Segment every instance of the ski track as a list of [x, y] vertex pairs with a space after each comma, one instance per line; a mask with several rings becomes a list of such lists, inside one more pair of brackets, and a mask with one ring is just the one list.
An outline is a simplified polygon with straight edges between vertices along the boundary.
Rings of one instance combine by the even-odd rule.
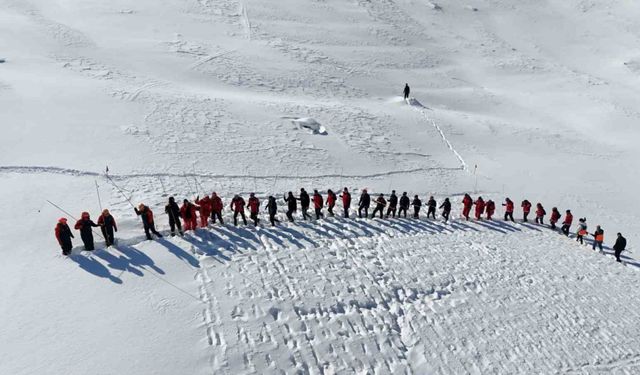
[[[640, 328], [635, 325], [634, 308], [625, 302], [640, 297], [640, 281], [621, 275], [636, 268], [624, 267], [542, 227], [520, 223], [455, 221], [449, 224], [434, 221], [406, 219], [378, 220], [332, 218], [313, 222], [288, 223], [275, 228], [226, 226], [200, 230], [169, 240], [198, 259], [196, 278], [211, 369], [214, 373], [294, 372], [311, 374], [348, 373], [405, 374], [440, 373], [568, 373], [603, 372], [632, 373], [639, 366], [640, 348], [624, 344], [640, 337]], [[601, 294], [588, 288], [591, 283], [606, 283], [611, 294]], [[600, 309], [579, 307], [584, 299]]]
[[[435, 171], [441, 170], [448, 171], [454, 171], [462, 169], [459, 168], [433, 167], [435, 168], [418, 168], [383, 172], [368, 174], [337, 174], [333, 173], [312, 175], [281, 175], [277, 174], [269, 175], [229, 174], [186, 173], [142, 173], [120, 174], [109, 174], [109, 177], [114, 180], [125, 180], [133, 178], [160, 177], [184, 178], [184, 177], [217, 178], [237, 179], [258, 178], [306, 179], [335, 178], [347, 178], [364, 179], [382, 177], [420, 172]], [[0, 173], [35, 174], [41, 174], [45, 173], [81, 177], [88, 177], [107, 176], [103, 173], [68, 168], [45, 166], [0, 166]]]
[[449, 149], [455, 155], [458, 160], [460, 164], [462, 170], [469, 171], [467, 163], [465, 161], [459, 153], [453, 146], [440, 127], [434, 120], [425, 113], [425, 110], [415, 105], [411, 105], [411, 108], [418, 112], [427, 119], [437, 131], [440, 135], [443, 141]]

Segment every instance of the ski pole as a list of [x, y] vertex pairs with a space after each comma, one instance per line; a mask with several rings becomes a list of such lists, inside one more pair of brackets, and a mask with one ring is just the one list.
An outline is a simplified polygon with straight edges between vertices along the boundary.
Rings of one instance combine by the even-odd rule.
[[186, 174], [187, 173], [183, 173], [183, 175], [186, 180], [190, 190], [191, 194], [194, 195], [196, 194], [194, 189], [193, 188], [191, 184], [191, 182], [188, 178]]
[[130, 198], [128, 198], [121, 188], [116, 184], [115, 183], [111, 177], [107, 175], [107, 179], [121, 194], [130, 205], [135, 209], [135, 207], [131, 201]]
[[[70, 217], [74, 220], [78, 221], [78, 219], [76, 218], [71, 214], [67, 211], [63, 209], [59, 206], [49, 200], [47, 200], [45, 201]], [[105, 236], [103, 234], [96, 231], [92, 228], [91, 231], [106, 240]]]
[[166, 197], [167, 193], [165, 186], [161, 177], [159, 175], [158, 178], [161, 184], [161, 186], [163, 190], [164, 195], [165, 195]]
[[101, 201], [99, 190], [99, 186], [98, 185], [97, 180], [94, 180], [96, 188], [97, 196], [99, 204], [99, 206], [101, 211], [103, 210], [102, 206]]

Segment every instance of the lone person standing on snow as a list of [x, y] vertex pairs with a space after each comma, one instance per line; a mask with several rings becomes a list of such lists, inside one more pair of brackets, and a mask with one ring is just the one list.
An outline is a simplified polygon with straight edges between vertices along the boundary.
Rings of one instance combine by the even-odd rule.
[[407, 100], [409, 97], [410, 92], [410, 88], [408, 84], [409, 83], [406, 83], [403, 91], [404, 93], [404, 100]]
[[625, 238], [623, 237], [621, 233], [617, 233], [617, 238], [613, 248], [615, 252], [616, 262], [621, 262], [620, 258], [621, 252], [625, 250], [627, 242]]

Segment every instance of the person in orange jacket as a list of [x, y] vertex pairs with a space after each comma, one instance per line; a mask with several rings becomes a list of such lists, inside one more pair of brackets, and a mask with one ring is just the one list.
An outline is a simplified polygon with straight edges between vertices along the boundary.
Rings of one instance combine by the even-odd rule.
[[250, 217], [253, 221], [255, 226], [257, 227], [259, 222], [260, 221], [258, 217], [260, 205], [260, 201], [259, 200], [255, 195], [254, 193], [250, 193], [250, 196], [248, 200], [248, 204], [247, 205], [250, 213]]
[[529, 201], [525, 199], [526, 200], [522, 201], [521, 205], [523, 212], [523, 222], [528, 222], [528, 216], [530, 212], [532, 205]]
[[318, 220], [322, 217], [323, 217], [322, 209], [324, 205], [324, 201], [323, 198], [316, 188], [315, 190], [314, 188], [313, 201], [316, 218]]
[[211, 199], [212, 216], [211, 216], [213, 224], [215, 224], [216, 220], [217, 217], [221, 225], [225, 225], [222, 216], [223, 204], [222, 199], [218, 196], [216, 192], [213, 192], [211, 198]]
[[502, 205], [505, 206], [505, 211], [504, 220], [507, 221], [510, 219], [513, 223], [514, 222], [513, 215], [514, 207], [514, 203], [509, 199], [511, 198], [506, 198], [506, 202]]
[[463, 200], [462, 199], [463, 207], [463, 218], [464, 216], [466, 220], [469, 220], [469, 216], [473, 201], [470, 195], [469, 194], [465, 194]]
[[73, 246], [71, 238], [75, 238], [74, 237], [67, 223], [67, 218], [60, 218], [57, 223], [55, 229], [55, 236], [62, 250], [62, 254], [66, 256], [70, 255]]
[[495, 211], [495, 202], [490, 199], [486, 202], [485, 206], [486, 216], [487, 221], [488, 220], [492, 220], [492, 216], [494, 215]]
[[569, 231], [573, 220], [573, 216], [570, 210], [566, 210], [565, 218], [562, 224], [563, 224], [561, 228], [562, 233], [566, 235], [567, 236], [569, 235]]
[[231, 202], [230, 206], [233, 211], [234, 211], [234, 225], [237, 226], [237, 217], [239, 214], [242, 218], [244, 225], [247, 225], [246, 217], [244, 211], [245, 206], [246, 204], [243, 198], [238, 195], [235, 195]]
[[543, 207], [541, 203], [537, 203], [536, 208], [536, 220], [535, 218], [536, 223], [542, 225], [543, 223], [544, 217], [546, 214], [546, 212]]
[[560, 220], [561, 216], [561, 215], [557, 207], [553, 207], [552, 210], [552, 212], [550, 218], [551, 229], [556, 229], [556, 225], [555, 224]]
[[596, 246], [599, 247], [599, 253], [603, 253], [604, 232], [600, 225], [597, 225], [596, 230], [592, 235], [594, 238], [593, 245], [592, 247], [594, 251], [596, 250]]
[[199, 199], [199, 197], [196, 197], [195, 204], [199, 206], [200, 220], [200, 227], [206, 228], [208, 225], [209, 218], [211, 214], [212, 209], [212, 205], [211, 198], [206, 194], [203, 199]]
[[482, 197], [478, 197], [478, 198], [475, 202], [475, 216], [476, 220], [481, 220], [481, 216], [484, 212], [485, 208], [485, 203]]
[[180, 209], [180, 216], [182, 217], [184, 224], [184, 230], [186, 231], [191, 230], [195, 230], [197, 227], [197, 223], [196, 206], [184, 198], [182, 207]]

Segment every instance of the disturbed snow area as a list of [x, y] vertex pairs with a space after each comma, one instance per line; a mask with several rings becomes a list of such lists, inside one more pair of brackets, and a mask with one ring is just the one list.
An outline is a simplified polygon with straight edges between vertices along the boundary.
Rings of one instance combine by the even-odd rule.
[[[205, 373], [636, 373], [639, 365], [636, 299], [638, 277], [633, 253], [626, 253], [627, 268], [544, 229], [530, 225], [453, 222], [330, 220], [256, 229], [228, 227], [197, 231], [184, 237], [146, 243], [129, 203], [104, 174], [107, 165], [112, 180], [133, 203], [146, 202], [154, 211], [161, 231], [168, 230], [163, 208], [169, 194], [180, 199], [217, 191], [228, 202], [232, 194], [256, 192], [261, 199], [299, 188], [389, 192], [393, 190], [453, 199], [455, 217], [464, 191], [500, 202], [508, 195], [517, 203], [525, 199], [585, 216], [591, 228], [602, 223], [609, 247], [620, 230], [633, 248], [640, 238], [636, 233], [638, 145], [640, 59], [637, 47], [639, 3], [577, 0], [529, 2], [499, 0], [455, 2], [304, 0], [138, 1], [0, 0], [0, 119], [4, 131], [0, 143], [0, 188], [7, 214], [0, 216], [2, 262], [0, 273], [1, 352], [0, 373]], [[87, 209], [95, 220], [102, 206], [110, 209], [120, 224], [118, 248], [61, 258], [52, 229], [61, 213], [46, 202], [47, 198], [75, 216]], [[406, 81], [413, 88], [408, 102], [399, 96]]]

